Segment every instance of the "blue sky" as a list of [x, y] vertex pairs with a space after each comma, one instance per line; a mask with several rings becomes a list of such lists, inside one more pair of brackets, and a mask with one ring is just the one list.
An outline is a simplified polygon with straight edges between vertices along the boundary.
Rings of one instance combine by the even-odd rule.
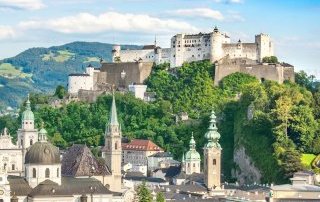
[[158, 43], [163, 47], [168, 47], [171, 35], [182, 32], [187, 33], [208, 32], [216, 25], [224, 32], [228, 33], [234, 41], [241, 40], [247, 42], [254, 42], [254, 35], [260, 33], [266, 33], [270, 34], [275, 44], [275, 52], [280, 60], [293, 64], [297, 70], [301, 69], [320, 77], [320, 1], [314, 0], [229, 0], [103, 0], [0, 0], [0, 59], [13, 56], [28, 48], [35, 47], [47, 47], [77, 41], [94, 41], [110, 43], [131, 44], [152, 44], [156, 34]]

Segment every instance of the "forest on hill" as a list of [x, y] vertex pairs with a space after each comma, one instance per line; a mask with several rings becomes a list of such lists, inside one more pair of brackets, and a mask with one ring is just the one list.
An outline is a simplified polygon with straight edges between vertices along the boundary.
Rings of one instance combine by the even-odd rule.
[[[185, 64], [174, 72], [167, 71], [167, 64], [155, 66], [151, 75], [146, 82], [150, 91], [157, 92], [157, 100], [151, 103], [147, 103], [135, 98], [130, 94], [116, 94], [116, 99], [118, 114], [124, 137], [150, 139], [165, 149], [173, 153], [177, 159], [181, 159], [182, 151], [188, 150], [188, 144], [193, 131], [198, 150], [202, 155], [202, 150], [205, 140], [204, 135], [208, 126], [208, 117], [213, 108], [218, 116], [218, 130], [221, 135], [220, 143], [223, 149], [222, 168], [225, 181], [234, 181], [231, 170], [238, 169], [233, 160], [233, 151], [241, 146], [243, 146], [255, 165], [262, 172], [262, 183], [280, 183], [288, 180], [292, 173], [303, 168], [310, 169], [310, 164], [303, 164], [301, 160], [302, 154], [320, 154], [320, 135], [319, 131], [320, 111], [320, 89], [317, 82], [313, 82], [313, 77], [302, 72], [296, 73], [296, 83], [287, 82], [280, 84], [270, 81], [259, 82], [255, 77], [240, 73], [235, 73], [224, 78], [218, 86], [213, 86], [212, 76], [214, 73], [212, 64], [208, 61], [199, 61]], [[74, 102], [59, 108], [54, 108], [48, 105], [48, 96], [41, 94], [32, 94], [31, 99], [38, 127], [43, 120], [51, 141], [62, 149], [75, 143], [83, 143], [95, 147], [104, 144], [104, 133], [109, 114], [112, 96], [102, 96], [93, 104]], [[20, 118], [16, 119], [7, 116], [0, 118], [0, 129], [6, 126], [12, 134], [16, 136], [16, 131], [20, 124]], [[181, 112], [187, 112], [191, 119], [185, 122], [176, 122], [175, 115]]]
[[[112, 44], [108, 44], [95, 42], [74, 42], [63, 45], [46, 48], [31, 48], [21, 53], [14, 57], [0, 60], [0, 110], [6, 106], [17, 107], [21, 103], [28, 92], [41, 93], [52, 93], [57, 85], [61, 85], [66, 86], [69, 73], [83, 73], [87, 65], [91, 64], [96, 67], [100, 67], [100, 59], [111, 62], [111, 56]], [[139, 49], [139, 46], [129, 45], [122, 45], [122, 49]]]

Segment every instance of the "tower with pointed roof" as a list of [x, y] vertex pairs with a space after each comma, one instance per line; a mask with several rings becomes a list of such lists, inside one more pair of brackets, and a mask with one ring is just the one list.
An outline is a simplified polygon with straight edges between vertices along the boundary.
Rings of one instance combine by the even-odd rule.
[[204, 180], [205, 184], [209, 190], [220, 189], [221, 185], [221, 151], [222, 149], [219, 143], [220, 135], [217, 130], [216, 121], [216, 117], [214, 111], [212, 111], [210, 118], [210, 124], [207, 132], [205, 135], [206, 140], [207, 138], [207, 142], [204, 147]]
[[18, 141], [17, 143], [19, 148], [22, 149], [22, 166], [24, 163], [24, 158], [28, 147], [29, 147], [38, 141], [38, 130], [34, 127], [34, 123], [35, 119], [34, 120], [34, 115], [31, 109], [31, 103], [28, 94], [28, 97], [26, 103], [25, 111], [22, 114], [21, 123], [21, 127], [22, 128], [18, 129]]
[[103, 149], [102, 155], [105, 160], [106, 164], [111, 172], [113, 179], [112, 183], [110, 185], [109, 183], [110, 190], [115, 191], [120, 191], [121, 189], [121, 166], [122, 158], [121, 137], [122, 137], [120, 124], [119, 124], [118, 120], [115, 100], [114, 93], [113, 94], [112, 103], [109, 122], [107, 124], [105, 134], [105, 145]]
[[185, 157], [184, 169], [186, 174], [189, 175], [190, 175], [193, 173], [200, 173], [200, 166], [201, 160], [200, 155], [196, 150], [196, 143], [194, 139], [193, 132], [190, 140], [189, 147], [190, 147], [188, 152], [186, 152]]

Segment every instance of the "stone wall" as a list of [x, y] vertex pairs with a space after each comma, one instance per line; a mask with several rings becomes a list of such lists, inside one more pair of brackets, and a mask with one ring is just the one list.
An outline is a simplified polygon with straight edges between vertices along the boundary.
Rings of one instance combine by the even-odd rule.
[[224, 77], [236, 72], [240, 72], [252, 75], [262, 81], [265, 80], [270, 80], [275, 81], [279, 83], [283, 83], [286, 79], [294, 82], [294, 66], [288, 66], [286, 67], [279, 64], [266, 64], [258, 63], [254, 60], [246, 58], [237, 58], [231, 59], [228, 55], [217, 62], [215, 64], [215, 70], [214, 85], [218, 85], [219, 83]]
[[[137, 84], [142, 84], [148, 77], [151, 73], [152, 68], [154, 63], [150, 62], [127, 62], [125, 63], [102, 63], [101, 72], [98, 74], [102, 74], [98, 81], [97, 85], [106, 83], [109, 84], [113, 85], [113, 83], [116, 87], [123, 86], [127, 86], [134, 83]], [[121, 73], [125, 73], [125, 74], [124, 78], [121, 78]]]

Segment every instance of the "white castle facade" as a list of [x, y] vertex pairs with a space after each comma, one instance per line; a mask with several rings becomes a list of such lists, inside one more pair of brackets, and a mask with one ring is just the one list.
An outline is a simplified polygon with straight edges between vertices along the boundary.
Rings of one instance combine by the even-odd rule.
[[240, 40], [236, 43], [231, 43], [230, 37], [226, 34], [219, 31], [216, 26], [213, 31], [209, 33], [189, 34], [177, 34], [171, 38], [171, 48], [163, 48], [157, 47], [155, 41], [155, 45], [144, 46], [142, 50], [122, 50], [119, 45], [114, 45], [112, 52], [112, 62], [132, 62], [136, 61], [149, 62], [154, 62], [157, 64], [170, 63], [170, 67], [179, 67], [185, 62], [190, 62], [208, 59], [213, 62], [217, 61], [226, 56], [230, 58], [247, 58], [258, 62], [262, 62], [262, 58], [274, 55], [274, 46], [268, 34], [259, 34], [255, 36], [255, 41], [252, 43], [242, 43]]

